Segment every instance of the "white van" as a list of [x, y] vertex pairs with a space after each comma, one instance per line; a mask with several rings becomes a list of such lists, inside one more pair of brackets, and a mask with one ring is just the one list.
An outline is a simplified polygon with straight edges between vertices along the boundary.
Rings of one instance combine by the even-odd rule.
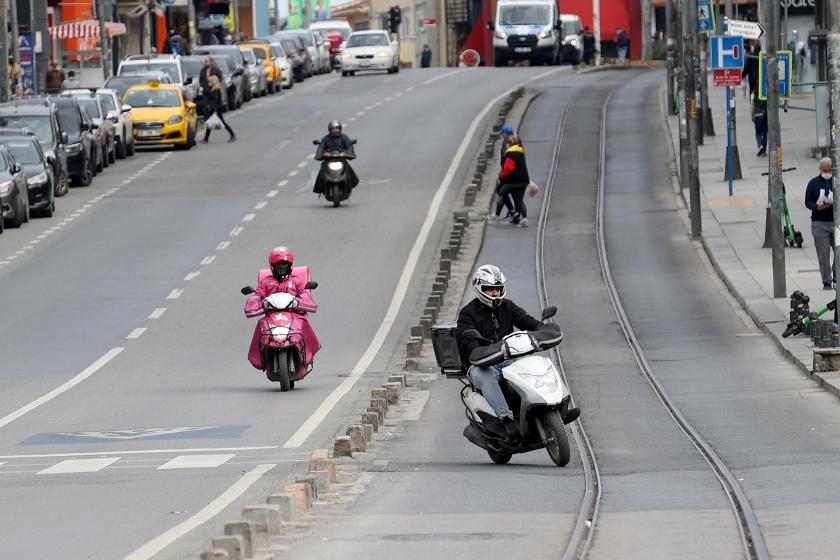
[[563, 36], [562, 41], [561, 62], [568, 62], [574, 65], [578, 65], [582, 57], [583, 39], [583, 31], [580, 16], [571, 14], [560, 14], [560, 19], [562, 26]]
[[348, 21], [344, 20], [335, 20], [320, 20], [313, 22], [309, 25], [310, 30], [318, 30], [323, 35], [324, 33], [333, 31], [341, 33], [345, 41], [353, 31]]
[[557, 64], [560, 58], [562, 35], [558, 8], [555, 0], [498, 0], [495, 21], [487, 25], [494, 31], [493, 46], [496, 66], [506, 66], [510, 60], [528, 60], [533, 64]]

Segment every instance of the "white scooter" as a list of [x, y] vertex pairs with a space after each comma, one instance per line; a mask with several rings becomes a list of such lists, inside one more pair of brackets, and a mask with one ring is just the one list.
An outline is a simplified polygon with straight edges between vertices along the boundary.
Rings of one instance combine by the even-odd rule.
[[[471, 366], [485, 367], [508, 361], [502, 370], [503, 380], [501, 386], [518, 427], [519, 435], [512, 437], [508, 436], [502, 423], [485, 398], [471, 383], [467, 374], [467, 367], [462, 363], [454, 324], [436, 325], [432, 328], [433, 344], [438, 365], [447, 377], [458, 379], [465, 385], [460, 394], [469, 424], [464, 430], [464, 436], [472, 443], [486, 450], [493, 463], [502, 464], [509, 462], [513, 454], [530, 452], [545, 447], [555, 466], [566, 466], [570, 459], [570, 449], [564, 425], [578, 418], [581, 410], [570, 406], [570, 394], [554, 364], [547, 356], [535, 355], [561, 343], [563, 336], [558, 324], [543, 322], [539, 328], [532, 332], [517, 331], [494, 343], [482, 338], [477, 331], [467, 331], [462, 334], [488, 343], [473, 350], [469, 358]], [[542, 312], [543, 321], [553, 317], [557, 309], [552, 306]]]

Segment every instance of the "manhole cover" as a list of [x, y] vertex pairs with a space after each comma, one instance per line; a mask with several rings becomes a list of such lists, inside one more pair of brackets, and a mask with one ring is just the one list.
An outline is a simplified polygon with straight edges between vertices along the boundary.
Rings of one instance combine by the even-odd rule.
[[408, 542], [439, 541], [470, 541], [508, 539], [522, 538], [522, 534], [512, 533], [498, 533], [481, 532], [477, 533], [410, 533], [386, 535], [381, 538], [395, 541]]

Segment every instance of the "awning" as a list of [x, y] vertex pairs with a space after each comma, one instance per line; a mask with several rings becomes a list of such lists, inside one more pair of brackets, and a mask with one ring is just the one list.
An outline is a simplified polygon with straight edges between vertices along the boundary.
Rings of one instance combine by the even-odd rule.
[[[66, 22], [49, 28], [51, 37], [59, 39], [76, 39], [99, 38], [100, 34], [100, 21], [92, 19]], [[108, 37], [112, 37], [126, 34], [127, 30], [125, 24], [117, 22], [105, 22], [105, 30]]]

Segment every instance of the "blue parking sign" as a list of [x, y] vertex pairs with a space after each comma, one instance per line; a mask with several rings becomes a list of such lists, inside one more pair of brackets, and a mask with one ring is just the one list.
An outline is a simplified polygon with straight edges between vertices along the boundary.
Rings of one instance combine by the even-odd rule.
[[744, 63], [744, 44], [743, 37], [739, 36], [714, 36], [710, 38], [711, 54], [710, 63], [711, 69], [743, 69]]
[[[777, 51], [778, 72], [779, 76], [778, 90], [780, 99], [790, 99], [792, 96], [792, 51]], [[758, 98], [765, 101], [768, 87], [767, 80], [767, 69], [766, 52], [762, 50], [759, 54], [759, 65]]]
[[716, 30], [716, 25], [714, 13], [714, 6], [711, 0], [697, 0], [698, 14], [697, 23], [698, 33], [703, 33], [714, 34]]

